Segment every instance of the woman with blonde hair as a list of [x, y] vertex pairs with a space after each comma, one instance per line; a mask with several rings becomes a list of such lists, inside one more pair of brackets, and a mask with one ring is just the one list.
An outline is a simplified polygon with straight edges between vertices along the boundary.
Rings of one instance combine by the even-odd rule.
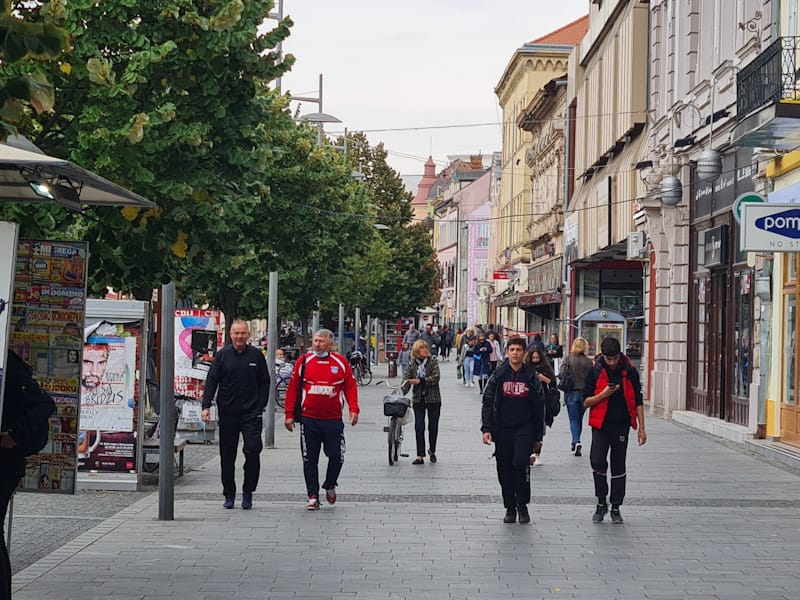
[[437, 462], [436, 449], [441, 402], [441, 396], [439, 387], [440, 373], [437, 359], [431, 355], [429, 345], [421, 339], [415, 342], [411, 349], [411, 360], [404, 372], [403, 379], [407, 381], [403, 388], [403, 393], [407, 392], [409, 387], [413, 386], [412, 401], [414, 412], [417, 454], [416, 458], [412, 464], [419, 465], [424, 464], [425, 448], [425, 415], [427, 410], [428, 421], [429, 453], [431, 463]]
[[577, 457], [581, 457], [582, 449], [581, 436], [584, 410], [584, 401], [585, 397], [584, 390], [586, 377], [593, 364], [591, 359], [586, 356], [587, 342], [584, 337], [577, 337], [572, 344], [570, 353], [562, 362], [558, 380], [563, 381], [567, 369], [572, 372], [573, 382], [571, 389], [566, 391], [565, 402], [569, 418], [572, 441], [571, 446], [571, 452]]

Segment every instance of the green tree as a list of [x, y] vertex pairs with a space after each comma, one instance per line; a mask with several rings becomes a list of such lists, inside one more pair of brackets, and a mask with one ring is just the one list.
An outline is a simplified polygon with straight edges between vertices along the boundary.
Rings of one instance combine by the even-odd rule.
[[212, 259], [247, 264], [249, 235], [257, 207], [269, 193], [267, 182], [270, 160], [281, 150], [264, 143], [269, 128], [287, 126], [284, 101], [266, 85], [291, 67], [293, 56], [279, 57], [274, 48], [289, 35], [289, 18], [262, 35], [257, 32], [272, 6], [272, 1], [212, 0], [126, 0], [98, 3], [91, 0], [74, 0], [57, 17], [73, 38], [73, 51], [68, 62], [49, 72], [60, 95], [57, 111], [33, 123], [34, 142], [50, 153], [65, 157], [157, 202], [157, 208], [149, 210], [103, 208], [87, 210], [80, 235], [91, 243], [90, 275], [98, 288], [108, 284], [143, 295], [162, 282], [199, 270]]
[[375, 211], [375, 223], [389, 228], [380, 232], [379, 239], [374, 242], [374, 252], [383, 259], [375, 262], [374, 286], [370, 299], [361, 305], [368, 314], [381, 317], [412, 314], [419, 308], [431, 305], [437, 301], [442, 282], [441, 273], [435, 252], [432, 247], [429, 232], [426, 225], [412, 222], [413, 213], [410, 205], [413, 195], [406, 191], [398, 173], [387, 164], [388, 154], [383, 144], [370, 146], [365, 134], [353, 134], [348, 141], [348, 153], [353, 165], [363, 174], [365, 187]]

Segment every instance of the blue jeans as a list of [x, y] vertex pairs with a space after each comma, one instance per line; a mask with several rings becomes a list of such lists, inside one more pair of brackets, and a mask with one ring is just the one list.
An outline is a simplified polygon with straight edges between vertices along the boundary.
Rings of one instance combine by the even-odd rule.
[[464, 375], [464, 380], [465, 384], [474, 384], [474, 360], [472, 356], [468, 356], [463, 359]]
[[577, 390], [573, 390], [566, 394], [565, 402], [568, 413], [573, 446], [580, 441], [582, 429], [583, 417], [585, 410], [583, 403], [585, 397], [583, 391]]

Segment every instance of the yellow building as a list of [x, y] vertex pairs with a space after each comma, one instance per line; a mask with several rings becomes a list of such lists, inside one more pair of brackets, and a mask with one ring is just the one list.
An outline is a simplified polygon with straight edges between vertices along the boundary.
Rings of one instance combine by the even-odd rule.
[[588, 17], [583, 17], [557, 30], [523, 45], [515, 51], [495, 89], [503, 115], [503, 138], [499, 195], [492, 208], [489, 256], [489, 269], [509, 279], [496, 279], [494, 305], [496, 312], [489, 319], [503, 325], [507, 333], [529, 334], [527, 313], [518, 307], [519, 296], [528, 291], [528, 268], [532, 258], [529, 243], [530, 234], [527, 227], [531, 219], [532, 196], [530, 171], [526, 164], [526, 154], [532, 145], [532, 133], [519, 127], [519, 121], [536, 95], [553, 79], [566, 74], [569, 56], [574, 46], [583, 38], [588, 26]]

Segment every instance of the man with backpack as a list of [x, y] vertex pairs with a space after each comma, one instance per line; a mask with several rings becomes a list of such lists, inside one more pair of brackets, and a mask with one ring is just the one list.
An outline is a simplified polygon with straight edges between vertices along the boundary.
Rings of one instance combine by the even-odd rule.
[[638, 429], [637, 436], [640, 447], [646, 442], [643, 400], [638, 372], [627, 357], [621, 353], [619, 340], [608, 336], [601, 343], [601, 355], [596, 357], [594, 366], [586, 375], [584, 407], [590, 408], [589, 424], [592, 429], [592, 441], [590, 453], [590, 461], [593, 471], [595, 494], [598, 500], [592, 522], [601, 523], [608, 510], [606, 499], [609, 489], [607, 472], [609, 467], [608, 455], [610, 451], [610, 481], [611, 521], [616, 524], [624, 523], [619, 508], [623, 501], [626, 489], [626, 455], [630, 428]]
[[47, 443], [49, 435], [49, 418], [55, 411], [55, 404], [51, 397], [40, 388], [33, 378], [31, 368], [14, 352], [9, 349], [6, 368], [1, 379], [4, 387], [2, 418], [0, 429], [0, 600], [11, 600], [11, 566], [5, 540], [4, 524], [8, 507], [13, 494], [25, 472], [26, 457], [38, 453]]

